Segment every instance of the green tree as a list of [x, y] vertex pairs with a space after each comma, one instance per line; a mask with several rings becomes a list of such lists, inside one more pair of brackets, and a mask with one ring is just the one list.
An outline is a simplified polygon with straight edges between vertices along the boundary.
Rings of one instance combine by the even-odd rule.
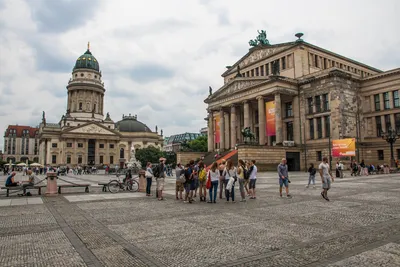
[[153, 163], [157, 163], [159, 162], [159, 158], [164, 156], [162, 150], [161, 152], [158, 148], [150, 146], [150, 147], [145, 148], [136, 150], [136, 156], [137, 160], [141, 162], [143, 168], [144, 167], [145, 167], [148, 161], [149, 162]]
[[190, 151], [197, 152], [207, 152], [208, 150], [208, 145], [207, 136], [199, 136], [198, 138], [193, 140], [189, 142], [188, 143], [188, 147]]

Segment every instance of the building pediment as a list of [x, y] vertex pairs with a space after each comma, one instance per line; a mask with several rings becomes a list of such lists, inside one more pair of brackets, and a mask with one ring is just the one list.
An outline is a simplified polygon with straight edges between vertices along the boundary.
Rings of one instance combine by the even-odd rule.
[[287, 43], [283, 44], [266, 46], [255, 47], [253, 48], [244, 56], [229, 69], [224, 73], [223, 72], [222, 76], [227, 76], [229, 75], [237, 72], [237, 66], [239, 65], [240, 69], [242, 69], [252, 64], [261, 60], [269, 57], [289, 48], [293, 47], [295, 43]]
[[95, 123], [91, 123], [87, 124], [79, 126], [67, 130], [63, 133], [73, 134], [76, 133], [81, 134], [85, 134], [104, 135], [114, 135], [114, 136], [118, 135], [118, 133], [99, 124]]
[[240, 90], [265, 82], [266, 78], [257, 78], [249, 80], [249, 78], [237, 78], [232, 81], [226, 84], [219, 89], [213, 94], [206, 99], [206, 101], [211, 101], [222, 96], [228, 95]]

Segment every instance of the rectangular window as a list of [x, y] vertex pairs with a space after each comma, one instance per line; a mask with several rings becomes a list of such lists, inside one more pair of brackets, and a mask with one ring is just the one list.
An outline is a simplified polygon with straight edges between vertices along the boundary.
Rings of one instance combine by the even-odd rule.
[[309, 127], [310, 139], [314, 139], [314, 121], [313, 119], [309, 119]]
[[281, 59], [282, 65], [282, 70], [286, 69], [286, 57], [282, 57]]
[[326, 136], [324, 137], [329, 137], [330, 135], [330, 116], [326, 116], [324, 117], [325, 119], [325, 132]]
[[328, 94], [324, 94], [322, 95], [323, 107], [323, 111], [329, 111], [330, 108], [329, 103], [329, 99]]
[[391, 126], [390, 115], [386, 115], [384, 116], [385, 124], [385, 131], [387, 132]]
[[308, 103], [308, 114], [313, 114], [313, 101], [312, 97], [310, 97], [307, 99]]
[[400, 107], [399, 92], [398, 90], [394, 91], [393, 92], [393, 106], [394, 108], [398, 108]]
[[[395, 126], [397, 130], [398, 133], [400, 133], [400, 113], [396, 113], [398, 114], [394, 114], [395, 118]], [[400, 157], [399, 158], [400, 160]]]
[[260, 66], [260, 73], [261, 71], [260, 75], [263, 76], [264, 76], [264, 66]]
[[56, 155], [52, 155], [52, 164], [56, 164], [57, 162], [57, 156]]
[[314, 63], [315, 67], [319, 68], [317, 67], [319, 67], [318, 56], [319, 55], [315, 55], [314, 58]]
[[112, 149], [114, 149], [114, 144], [109, 144], [109, 148]]
[[317, 119], [317, 127], [318, 139], [321, 139], [322, 137], [322, 119], [323, 118], [319, 117]]
[[82, 155], [78, 155], [78, 164], [82, 164]]
[[99, 144], [99, 148], [104, 148], [104, 144]]
[[400, 149], [397, 149], [397, 159], [400, 159]]
[[288, 122], [286, 123], [287, 135], [287, 141], [291, 141], [295, 140], [293, 138], [293, 122]]
[[103, 155], [100, 155], [99, 160], [100, 160], [100, 164], [101, 164], [105, 163], [103, 161]]
[[381, 118], [380, 116], [376, 116], [375, 119], [376, 123], [377, 137], [381, 137], [382, 129]]
[[247, 73], [246, 77], [250, 77], [250, 72], [249, 71], [245, 72]]
[[321, 112], [321, 100], [320, 96], [315, 96], [315, 102], [316, 110], [317, 114], [319, 112]]
[[322, 151], [317, 151], [317, 161], [322, 161]]
[[389, 96], [389, 92], [386, 92], [383, 94], [384, 98], [384, 107], [385, 111], [386, 109], [390, 109], [390, 103]]
[[380, 98], [379, 94], [375, 94], [377, 95], [374, 95], [375, 111], [380, 111]]
[[114, 164], [114, 157], [112, 156], [110, 156], [110, 164]]
[[78, 143], [78, 148], [83, 148], [83, 143]]
[[254, 77], [254, 70], [255, 69], [251, 70], [251, 77]]
[[292, 106], [292, 102], [289, 102], [285, 104], [286, 108], [286, 118], [294, 116], [293, 115]]
[[52, 148], [57, 148], [57, 143], [52, 143]]
[[327, 64], [327, 60], [325, 57], [323, 60], [323, 64], [324, 64], [323, 68], [326, 69], [328, 68]]
[[68, 155], [67, 158], [67, 164], [71, 164], [71, 156]]
[[255, 70], [256, 74], [256, 76], [259, 76], [259, 70], [258, 66]]
[[67, 143], [67, 147], [70, 148], [72, 147], [72, 143]]
[[265, 71], [267, 77], [269, 74], [269, 64], [266, 64], [265, 67]]
[[385, 151], [381, 150], [376, 151], [378, 152], [378, 160], [384, 160], [384, 152]]

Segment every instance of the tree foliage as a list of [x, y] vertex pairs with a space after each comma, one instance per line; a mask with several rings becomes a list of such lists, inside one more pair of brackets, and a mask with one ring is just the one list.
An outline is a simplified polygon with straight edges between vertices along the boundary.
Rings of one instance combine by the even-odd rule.
[[198, 138], [191, 141], [182, 143], [182, 151], [201, 152], [207, 152], [208, 150], [208, 145], [207, 136], [199, 136]]
[[135, 153], [136, 157], [137, 160], [141, 162], [142, 167], [145, 167], [148, 161], [149, 162], [153, 163], [157, 163], [159, 162], [159, 158], [163, 157], [166, 158], [166, 163], [168, 164], [172, 164], [176, 163], [176, 153], [172, 152], [164, 152], [159, 150], [158, 148], [149, 146], [151, 147], [149, 147], [141, 149], [137, 149]]

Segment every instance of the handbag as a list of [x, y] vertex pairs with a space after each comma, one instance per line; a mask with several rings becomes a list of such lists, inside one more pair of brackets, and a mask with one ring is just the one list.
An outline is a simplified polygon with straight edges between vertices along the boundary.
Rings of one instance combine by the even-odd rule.
[[145, 177], [148, 178], [152, 178], [152, 174], [146, 170], [145, 173]]
[[211, 183], [211, 177], [209, 172], [208, 175], [208, 176], [206, 184], [206, 189], [210, 189], [212, 184]]

